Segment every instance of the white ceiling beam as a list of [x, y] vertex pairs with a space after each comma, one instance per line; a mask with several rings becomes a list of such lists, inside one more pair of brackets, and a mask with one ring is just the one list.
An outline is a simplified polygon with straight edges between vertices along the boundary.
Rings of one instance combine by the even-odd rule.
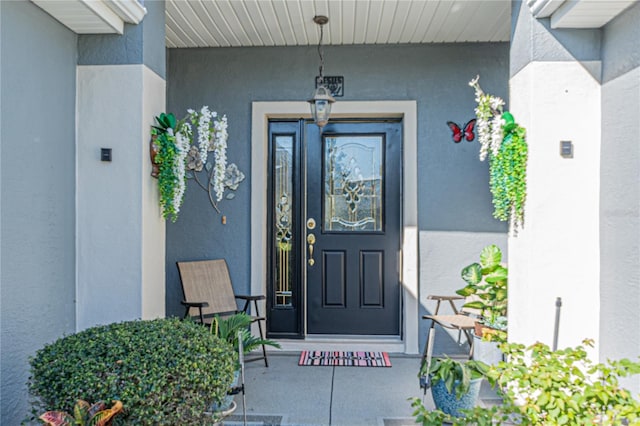
[[134, 24], [138, 24], [141, 22], [147, 11], [137, 0], [107, 0], [108, 5], [115, 13], [119, 15], [121, 19], [128, 23]]
[[71, 30], [78, 34], [96, 34], [112, 33], [123, 34], [125, 22], [134, 24], [138, 24], [146, 13], [146, 9], [136, 0], [30, 0], [35, 4]]
[[528, 0], [527, 3], [534, 17], [539, 18], [546, 18], [551, 16], [566, 0]]
[[629, 7], [639, 0], [567, 0], [551, 15], [551, 27], [555, 29], [558, 28], [599, 28], [605, 25]]

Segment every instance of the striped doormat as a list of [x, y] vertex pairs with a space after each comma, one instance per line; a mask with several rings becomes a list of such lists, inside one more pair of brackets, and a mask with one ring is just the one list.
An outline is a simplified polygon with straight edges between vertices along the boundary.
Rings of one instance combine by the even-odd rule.
[[301, 366], [345, 366], [368, 367], [391, 367], [391, 363], [387, 352], [361, 352], [339, 351], [302, 351], [298, 365]]

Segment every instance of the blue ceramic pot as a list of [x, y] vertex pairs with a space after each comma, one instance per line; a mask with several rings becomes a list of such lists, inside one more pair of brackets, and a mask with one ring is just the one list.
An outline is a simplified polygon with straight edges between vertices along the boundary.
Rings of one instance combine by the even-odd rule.
[[432, 395], [436, 408], [447, 414], [457, 417], [461, 417], [462, 415], [459, 410], [466, 409], [472, 409], [477, 403], [482, 382], [482, 378], [480, 378], [471, 380], [469, 391], [465, 394], [462, 395], [460, 399], [457, 399], [455, 393], [455, 387], [458, 383], [457, 380], [454, 384], [454, 388], [452, 393], [447, 391], [444, 381], [440, 380], [432, 385], [431, 389]]

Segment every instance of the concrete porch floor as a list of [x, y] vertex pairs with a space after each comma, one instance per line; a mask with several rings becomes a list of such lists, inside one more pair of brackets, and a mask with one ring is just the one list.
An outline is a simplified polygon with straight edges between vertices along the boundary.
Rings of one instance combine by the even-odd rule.
[[[412, 415], [413, 410], [409, 398], [416, 397], [423, 398], [417, 375], [421, 357], [390, 353], [392, 368], [350, 367], [319, 367], [297, 366], [300, 353], [278, 351], [269, 353], [269, 368], [259, 361], [246, 364], [245, 381], [248, 425], [276, 425], [395, 426], [416, 425]], [[234, 397], [238, 406], [234, 414], [222, 421], [225, 426], [243, 425], [242, 394]], [[497, 396], [485, 382], [481, 394], [482, 403], [490, 403]], [[428, 391], [423, 400], [427, 408], [435, 407]]]

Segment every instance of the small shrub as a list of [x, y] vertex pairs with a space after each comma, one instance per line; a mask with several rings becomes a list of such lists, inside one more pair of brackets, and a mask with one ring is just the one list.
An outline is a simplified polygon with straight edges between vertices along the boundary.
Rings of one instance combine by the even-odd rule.
[[[487, 375], [492, 385], [496, 385], [504, 398], [504, 411], [509, 414], [514, 413], [523, 424], [546, 425], [640, 425], [640, 400], [636, 399], [632, 393], [620, 385], [620, 378], [640, 374], [640, 363], [626, 359], [616, 360], [608, 360], [604, 363], [595, 363], [590, 360], [584, 346], [571, 347], [554, 351], [544, 344], [537, 343], [527, 347], [523, 345], [511, 343], [501, 345], [508, 360], [492, 366]], [[585, 346], [593, 346], [593, 341], [588, 339], [583, 342]]]
[[[626, 359], [608, 360], [604, 363], [594, 363], [588, 357], [584, 345], [553, 351], [545, 344], [537, 343], [528, 347], [514, 343], [505, 343], [500, 346], [508, 359], [490, 367], [485, 375], [502, 399], [502, 404], [489, 407], [476, 407], [472, 410], [464, 410], [464, 418], [455, 418], [438, 410], [428, 411], [419, 398], [411, 399], [416, 421], [426, 426], [438, 425], [447, 422], [455, 426], [471, 425], [480, 426], [491, 426], [505, 424], [515, 424], [525, 426], [597, 425], [602, 426], [640, 426], [640, 400], [619, 384], [620, 378], [640, 374], [640, 363]], [[585, 346], [593, 346], [592, 340], [584, 340]]]
[[53, 410], [71, 411], [77, 399], [94, 400], [121, 400], [125, 408], [123, 414], [114, 420], [114, 424], [146, 424], [197, 425], [213, 423], [213, 419], [204, 414], [212, 402], [221, 402], [232, 381], [236, 355], [231, 346], [212, 335], [208, 329], [197, 324], [176, 319], [160, 319], [149, 321], [133, 321], [95, 327], [60, 339], [38, 351], [31, 361], [31, 376], [29, 380], [29, 391], [34, 398], [34, 412]]

